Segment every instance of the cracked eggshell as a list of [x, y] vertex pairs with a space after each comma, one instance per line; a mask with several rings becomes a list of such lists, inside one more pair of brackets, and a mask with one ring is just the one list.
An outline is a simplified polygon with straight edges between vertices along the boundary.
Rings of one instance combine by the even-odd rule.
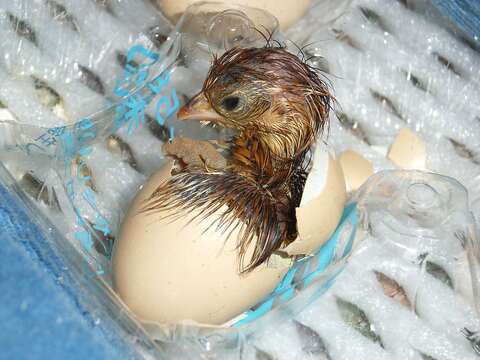
[[407, 128], [402, 128], [393, 142], [390, 147], [387, 156], [394, 164], [403, 169], [413, 169], [422, 170], [426, 169], [426, 148], [424, 144], [417, 134]]
[[374, 173], [374, 169], [372, 163], [359, 154], [351, 150], [346, 150], [340, 155], [339, 160], [345, 177], [347, 192], [355, 191], [363, 185], [370, 176]]
[[272, 291], [288, 270], [288, 265], [274, 267], [262, 265], [250, 273], [242, 275], [238, 274], [238, 262], [236, 246], [238, 231], [234, 231], [227, 240], [227, 233], [215, 231], [215, 227], [205, 230], [216, 217], [215, 213], [202, 222], [194, 221], [189, 223], [190, 216], [184, 216], [177, 220], [165, 219], [158, 214], [140, 214], [139, 210], [144, 199], [151, 195], [158, 186], [170, 177], [172, 162], [152, 176], [136, 196], [125, 218], [115, 245], [113, 255], [113, 279], [115, 289], [123, 300], [139, 319], [161, 323], [176, 323], [189, 320], [208, 325], [220, 325], [249, 309]]
[[313, 166], [307, 178], [301, 203], [296, 210], [298, 237], [296, 240], [283, 249], [288, 255], [311, 255], [323, 245], [329, 238], [336, 228], [342, 215], [347, 198], [345, 180], [343, 172], [339, 162], [325, 147], [322, 143], [315, 150], [313, 161]]
[[[294, 2], [287, 0], [215, 0], [227, 4], [246, 6], [263, 9], [274, 15], [278, 20], [282, 29], [287, 28], [297, 22], [305, 13], [311, 4], [311, 0], [298, 0]], [[167, 18], [176, 23], [182, 14], [189, 5], [200, 2], [205, 0], [157, 0], [157, 2]]]

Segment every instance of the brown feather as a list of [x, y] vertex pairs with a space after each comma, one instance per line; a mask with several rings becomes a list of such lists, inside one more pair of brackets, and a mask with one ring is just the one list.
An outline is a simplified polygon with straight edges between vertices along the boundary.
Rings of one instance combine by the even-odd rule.
[[[271, 192], [258, 186], [254, 181], [250, 181], [239, 174], [230, 173], [184, 172], [171, 177], [168, 181], [155, 191], [145, 203], [142, 209], [143, 212], [155, 212], [159, 210], [174, 210], [186, 214], [195, 209], [200, 210], [201, 220], [205, 219], [226, 205], [227, 208], [216, 221], [218, 231], [229, 231], [240, 222], [241, 226], [238, 248], [240, 256], [240, 271], [247, 271], [251, 270], [262, 263], [277, 249], [288, 235], [288, 229], [292, 226], [287, 222], [292, 221], [289, 206], [289, 201], [280, 194]], [[252, 258], [247, 260], [246, 266], [244, 256], [248, 246], [257, 236], [257, 240]]]
[[[233, 48], [219, 58], [215, 58], [205, 81], [202, 91], [214, 110], [223, 116], [220, 125], [238, 130], [238, 134], [227, 143], [227, 167], [223, 170], [214, 172], [192, 166], [173, 176], [147, 199], [142, 210], [149, 213], [174, 210], [175, 216], [182, 216], [194, 209], [200, 209], [201, 221], [225, 207], [225, 209], [211, 226], [216, 225], [219, 231], [230, 231], [240, 225], [240, 234], [237, 245], [239, 254], [241, 271], [250, 271], [267, 260], [275, 251], [293, 241], [297, 236], [295, 208], [299, 206], [309, 166], [306, 157], [318, 136], [328, 125], [331, 97], [327, 86], [319, 77], [315, 70], [281, 47], [267, 46], [263, 48]], [[241, 112], [227, 112], [222, 107], [222, 99], [239, 93], [248, 100]], [[246, 250], [254, 242], [253, 256], [245, 260]]]

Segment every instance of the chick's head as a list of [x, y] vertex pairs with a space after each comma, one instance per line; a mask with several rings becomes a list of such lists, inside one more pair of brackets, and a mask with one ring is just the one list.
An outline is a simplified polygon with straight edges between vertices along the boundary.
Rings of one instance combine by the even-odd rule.
[[316, 71], [296, 56], [282, 47], [267, 46], [263, 48], [233, 48], [214, 60], [201, 91], [190, 100], [178, 113], [178, 119], [194, 119], [211, 122], [217, 125], [253, 134], [262, 139], [281, 154], [292, 155], [304, 150], [312, 144], [318, 134], [327, 124], [331, 98], [327, 85], [320, 78]]

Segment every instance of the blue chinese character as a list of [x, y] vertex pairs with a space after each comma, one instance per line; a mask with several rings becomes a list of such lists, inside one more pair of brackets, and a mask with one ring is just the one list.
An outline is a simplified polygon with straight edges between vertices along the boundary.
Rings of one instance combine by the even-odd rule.
[[155, 94], [159, 94], [161, 90], [169, 84], [170, 79], [171, 69], [170, 69], [166, 71], [165, 70], [165, 75], [163, 78], [162, 75], [163, 73], [158, 76], [151, 81], [145, 85]]
[[83, 118], [85, 119], [82, 119], [74, 125], [74, 130], [77, 131], [83, 130], [87, 130], [95, 126], [92, 120], [88, 118]]
[[62, 146], [65, 165], [66, 166], [70, 166], [71, 161], [75, 155], [75, 144], [74, 137], [71, 131], [65, 131], [61, 136], [60, 138]]
[[93, 209], [97, 211], [95, 195], [93, 191], [91, 189], [87, 187], [82, 193], [82, 196]]
[[90, 232], [86, 230], [82, 230], [75, 233], [75, 238], [79, 241], [83, 248], [89, 252], [91, 251], [94, 243], [93, 242], [92, 237]]
[[145, 57], [146, 58], [150, 59], [150, 63], [144, 63], [143, 66], [149, 67], [159, 60], [159, 55], [146, 49], [141, 45], [139, 44], [140, 45], [135, 45], [131, 47], [127, 54], [127, 63], [131, 63], [134, 59], [137, 54]]
[[[17, 147], [22, 151], [26, 152], [27, 155], [31, 155], [33, 151], [34, 152], [40, 152], [44, 153], [45, 151], [45, 149], [38, 145], [33, 143], [29, 143], [25, 145], [17, 144], [16, 147]], [[37, 151], [35, 151], [31, 149], [35, 149]]]
[[63, 135], [66, 129], [65, 125], [60, 127], [49, 128], [47, 132], [55, 137], [59, 137]]
[[65, 187], [68, 198], [73, 202], [75, 197], [74, 184], [72, 179], [70, 179], [66, 181], [64, 185]]
[[[165, 122], [165, 118], [167, 118], [174, 114], [178, 110], [179, 106], [179, 101], [174, 88], [171, 88], [171, 97], [166, 95], [161, 97], [157, 103], [156, 110], [156, 120], [160, 125], [164, 125]], [[161, 113], [164, 112], [164, 115]]]
[[127, 106], [123, 103], [122, 103], [115, 107], [114, 126], [114, 130], [115, 132], [119, 129], [126, 123], [128, 122], [128, 120], [125, 116], [125, 114], [127, 110]]
[[111, 234], [111, 230], [105, 218], [99, 213], [97, 213], [96, 216], [96, 221], [93, 227], [94, 227], [95, 230], [102, 232], [104, 236], [107, 236]]
[[144, 123], [145, 113], [145, 109], [148, 104], [145, 100], [140, 94], [134, 94], [129, 97], [126, 101], [125, 105], [127, 106], [127, 111], [125, 115], [128, 122], [128, 133], [129, 135], [142, 124]]
[[80, 182], [84, 183], [92, 179], [90, 175], [83, 176], [82, 173], [82, 168], [87, 166], [83, 159], [80, 158], [80, 160], [77, 165], [76, 174], [77, 174], [77, 178]]
[[46, 133], [44, 133], [34, 140], [39, 142], [43, 145], [49, 147], [47, 146], [55, 145], [57, 141], [56, 140], [53, 136], [52, 138], [48, 132]]

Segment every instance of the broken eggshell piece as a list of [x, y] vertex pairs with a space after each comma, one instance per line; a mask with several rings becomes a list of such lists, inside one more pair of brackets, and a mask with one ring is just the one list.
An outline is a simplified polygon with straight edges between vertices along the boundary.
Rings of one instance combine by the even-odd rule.
[[300, 206], [296, 210], [297, 225], [298, 235], [297, 239], [282, 250], [290, 256], [299, 255], [311, 255], [325, 243], [333, 233], [337, 226], [342, 215], [347, 198], [346, 193], [346, 188], [344, 175], [340, 164], [333, 154], [328, 151], [324, 145], [320, 143], [315, 150], [313, 158], [313, 165], [308, 175], [305, 185]]
[[347, 192], [355, 191], [363, 185], [366, 181], [374, 172], [373, 166], [370, 161], [369, 161], [359, 154], [351, 150], [346, 150], [340, 155], [339, 159], [345, 178]]
[[389, 149], [387, 156], [394, 164], [403, 169], [422, 170], [426, 169], [426, 147], [420, 138], [408, 128], [402, 128]]
[[[113, 253], [113, 275], [114, 285], [121, 298], [140, 319], [160, 323], [176, 323], [192, 320], [197, 323], [208, 325], [222, 325], [246, 311], [271, 293], [288, 270], [290, 262], [270, 261], [259, 266], [250, 273], [239, 274], [238, 253], [236, 247], [239, 228], [230, 234], [209, 226], [216, 219], [219, 213], [212, 214], [203, 220], [190, 221], [194, 213], [178, 217], [164, 218], [170, 214], [175, 215], [175, 211], [148, 214], [140, 212], [143, 202], [156, 188], [170, 177], [173, 163], [169, 163], [149, 179], [134, 200], [123, 222]], [[311, 254], [321, 246], [335, 230], [341, 216], [346, 198], [344, 178], [340, 165], [323, 146], [318, 146], [314, 155], [314, 164], [307, 179], [301, 206], [297, 210], [299, 238], [283, 250], [290, 255], [300, 255]], [[245, 257], [251, 256], [253, 249], [251, 245]]]

